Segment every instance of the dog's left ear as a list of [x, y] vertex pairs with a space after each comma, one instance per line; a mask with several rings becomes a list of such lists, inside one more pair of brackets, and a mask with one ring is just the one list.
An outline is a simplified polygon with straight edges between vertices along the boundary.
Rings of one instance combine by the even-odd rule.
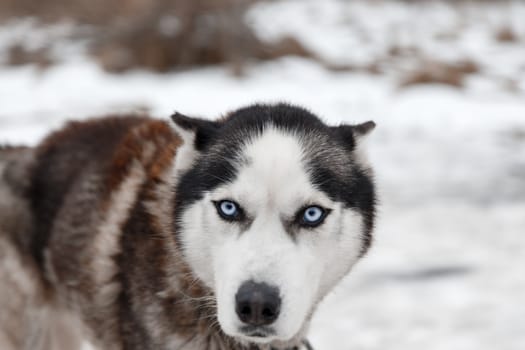
[[359, 140], [359, 139], [367, 136], [374, 129], [375, 129], [376, 125], [374, 121], [368, 121], [363, 123], [355, 125], [352, 126], [354, 137]]
[[333, 128], [342, 138], [347, 144], [349, 144], [351, 149], [354, 149], [356, 145], [366, 138], [376, 126], [375, 122], [371, 121], [368, 121], [360, 124], [350, 125], [341, 125]]
[[177, 112], [175, 112], [171, 117], [171, 126], [181, 138], [183, 143], [178, 149], [175, 164], [175, 172], [178, 173], [188, 169], [193, 163], [195, 159], [210, 143], [214, 138], [222, 124], [220, 122], [207, 120], [198, 118], [189, 117]]

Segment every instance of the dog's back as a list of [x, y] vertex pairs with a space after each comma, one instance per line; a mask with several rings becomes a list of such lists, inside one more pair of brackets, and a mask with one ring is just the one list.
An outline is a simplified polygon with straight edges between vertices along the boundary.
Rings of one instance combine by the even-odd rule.
[[[31, 185], [29, 189], [32, 209], [35, 215], [35, 228], [31, 245], [31, 252], [35, 258], [38, 265], [44, 270], [44, 251], [48, 244], [53, 230], [59, 229], [53, 226], [59, 216], [64, 216], [63, 211], [74, 210], [67, 215], [78, 220], [79, 211], [88, 212], [109, 193], [105, 176], [108, 172], [115, 150], [130, 129], [146, 120], [144, 118], [136, 117], [123, 118], [119, 117], [109, 118], [97, 119], [86, 122], [73, 122], [63, 129], [50, 135], [36, 150], [34, 163], [31, 173]], [[75, 222], [72, 226], [87, 225], [88, 219], [83, 222]]]
[[[47, 138], [36, 148], [0, 147], [0, 282], [0, 350], [27, 350], [78, 349], [82, 341], [83, 323], [87, 328], [103, 330], [103, 334], [90, 334], [105, 344], [117, 343], [113, 338], [118, 332], [114, 307], [119, 290], [113, 280], [118, 272], [111, 264], [119, 244], [121, 226], [128, 217], [134, 201], [125, 197], [137, 196], [141, 185], [148, 180], [144, 170], [160, 148], [154, 145], [156, 137], [164, 138], [166, 144], [172, 141], [173, 135], [166, 123], [135, 116], [125, 117], [119, 116], [72, 123]], [[134, 167], [142, 172], [140, 179], [133, 171]], [[84, 319], [79, 322], [79, 314]]]

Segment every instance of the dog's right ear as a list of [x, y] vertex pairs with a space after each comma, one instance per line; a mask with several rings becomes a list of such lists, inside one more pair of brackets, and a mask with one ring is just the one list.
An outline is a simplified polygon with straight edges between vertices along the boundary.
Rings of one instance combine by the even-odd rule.
[[212, 121], [202, 119], [189, 117], [176, 112], [171, 116], [172, 126], [180, 137], [181, 137], [186, 144], [192, 144], [197, 151], [203, 151], [214, 137], [220, 127], [220, 122]]
[[190, 167], [197, 156], [208, 146], [215, 136], [219, 129], [221, 124], [220, 122], [212, 121], [196, 118], [189, 117], [176, 112], [171, 117], [172, 122], [170, 123], [175, 132], [181, 137], [183, 144], [178, 148], [175, 164], [175, 172], [177, 173], [186, 170]]

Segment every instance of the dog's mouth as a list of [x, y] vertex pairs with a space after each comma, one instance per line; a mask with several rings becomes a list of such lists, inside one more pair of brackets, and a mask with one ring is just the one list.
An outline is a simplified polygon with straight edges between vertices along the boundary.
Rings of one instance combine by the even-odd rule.
[[261, 341], [265, 341], [267, 337], [268, 338], [272, 337], [276, 333], [274, 329], [270, 327], [262, 326], [242, 326], [239, 330], [242, 335], [253, 340], [253, 339]]
[[[244, 326], [239, 329], [242, 338], [249, 342], [253, 344], [270, 344], [272, 349], [279, 349], [296, 350], [298, 349], [313, 350], [312, 346], [307, 339], [302, 338], [298, 340], [284, 341], [278, 341], [275, 337], [276, 333], [273, 328], [264, 326], [260, 327], [248, 326]], [[277, 343], [273, 342], [277, 341]]]

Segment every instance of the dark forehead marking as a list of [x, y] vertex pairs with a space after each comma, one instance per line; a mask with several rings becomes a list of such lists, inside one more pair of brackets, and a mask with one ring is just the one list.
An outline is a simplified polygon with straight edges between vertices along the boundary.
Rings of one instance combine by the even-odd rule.
[[265, 129], [270, 125], [289, 133], [306, 134], [315, 131], [319, 134], [328, 133], [329, 128], [314, 115], [303, 108], [282, 104], [276, 105], [255, 105], [237, 110], [231, 113], [222, 121], [222, 125], [206, 147], [202, 151], [202, 156], [196, 161], [196, 165], [182, 176], [177, 187], [177, 198], [176, 202], [180, 205], [188, 205], [201, 198], [204, 192], [209, 191], [225, 183], [234, 181], [237, 175], [239, 165], [249, 163], [250, 159], [245, 158], [241, 153], [246, 144], [255, 138], [261, 136]]
[[250, 133], [261, 133], [264, 129], [265, 125], [270, 124], [287, 131], [295, 131], [326, 130], [330, 129], [319, 118], [304, 108], [285, 104], [269, 105], [263, 105], [259, 104], [237, 110], [229, 114], [225, 119], [226, 123], [223, 132], [227, 133], [231, 131], [244, 131]]

